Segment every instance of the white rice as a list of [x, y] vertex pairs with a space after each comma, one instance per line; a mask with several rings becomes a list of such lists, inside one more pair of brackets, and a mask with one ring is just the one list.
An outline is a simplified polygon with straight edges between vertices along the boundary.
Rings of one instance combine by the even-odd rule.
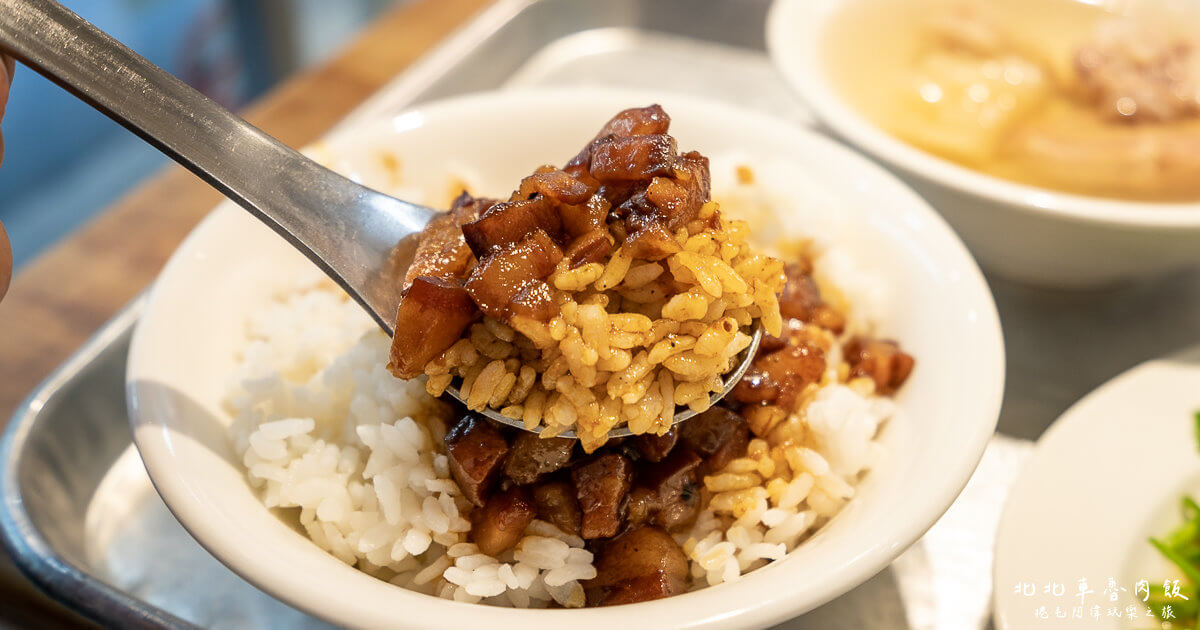
[[694, 589], [738, 579], [746, 573], [784, 556], [835, 515], [854, 494], [859, 478], [879, 456], [880, 446], [874, 440], [880, 426], [895, 413], [895, 404], [889, 399], [862, 393], [844, 385], [833, 384], [823, 387], [799, 413], [809, 436], [809, 446], [798, 449], [800, 470], [777, 498], [764, 495], [755, 499], [757, 503], [728, 526], [711, 509], [702, 512], [691, 532], [677, 536], [690, 560]]
[[[584, 540], [534, 520], [516, 547], [496, 558], [481, 553], [468, 539], [470, 506], [451, 477], [441, 445], [449, 409], [426, 394], [423, 382], [397, 380], [385, 369], [390, 343], [361, 309], [315, 271], [256, 312], [248, 324], [248, 340], [228, 387], [226, 403], [235, 420], [230, 432], [233, 444], [266, 508], [279, 508], [281, 517], [299, 524], [310, 539], [341, 561], [396, 585], [450, 600], [519, 607], [583, 606], [583, 582], [596, 576], [592, 554], [584, 549]], [[858, 480], [879, 454], [874, 440], [880, 425], [894, 413], [892, 401], [843, 385], [831, 384], [820, 391], [798, 415], [812, 439], [797, 455], [798, 470], [778, 496], [769, 497], [765, 488], [752, 489], [746, 511], [735, 519], [704, 509], [691, 530], [676, 536], [690, 559], [694, 589], [729, 581], [785, 555], [838, 512], [853, 495]], [[816, 262], [857, 306], [849, 326], [867, 332], [882, 296], [882, 284], [862, 274], [849, 258], [825, 251]], [[754, 203], [783, 203], [775, 198]], [[714, 162], [714, 179], [722, 181]]]
[[[820, 255], [814, 261], [814, 275], [836, 287], [853, 307], [848, 314], [848, 330], [864, 334], [873, 334], [877, 323], [884, 320], [894, 294], [887, 282], [878, 274], [870, 272], [871, 265], [886, 265], [890, 244], [872, 240], [857, 218], [843, 210], [847, 203], [795, 162], [785, 159], [762, 160], [732, 153], [712, 157], [710, 164], [714, 200], [718, 202], [724, 215], [749, 222], [754, 228], [753, 237], [759, 246], [771, 250], [780, 234], [803, 235], [812, 240]], [[740, 182], [737, 173], [740, 166], [753, 164], [754, 183]]]
[[312, 541], [342, 561], [393, 584], [458, 601], [531, 607], [583, 605], [582, 581], [595, 577], [591, 553], [583, 549], [584, 541], [536, 520], [514, 550], [497, 558], [484, 555], [467, 539], [469, 505], [450, 475], [448, 462], [439, 447], [445, 430], [446, 407], [426, 394], [422, 383], [397, 380], [385, 369], [390, 342], [355, 304], [326, 282], [306, 282], [268, 306], [249, 323], [249, 340], [226, 401], [236, 420], [230, 433], [252, 486], [259, 490], [265, 507], [286, 509], [282, 516], [299, 523]]

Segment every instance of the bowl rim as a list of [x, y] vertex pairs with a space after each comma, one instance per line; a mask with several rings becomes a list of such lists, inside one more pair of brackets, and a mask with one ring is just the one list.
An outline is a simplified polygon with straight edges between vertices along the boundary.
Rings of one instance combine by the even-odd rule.
[[[1005, 357], [999, 317], [985, 278], [962, 242], [940, 215], [892, 174], [835, 141], [776, 117], [688, 95], [605, 88], [576, 87], [524, 89], [477, 93], [419, 105], [394, 116], [359, 122], [334, 131], [321, 145], [356, 137], [369, 137], [374, 129], [398, 131], [414, 125], [472, 115], [487, 107], [606, 102], [613, 107], [660, 100], [726, 120], [736, 117], [746, 125], [761, 125], [837, 155], [897, 195], [896, 203], [921, 214], [946, 256], [961, 263], [953, 271], [965, 304], [979, 320], [980, 365], [989, 372], [984, 398], [978, 401], [979, 423], [957, 453], [943, 454], [945, 475], [914, 518], [892, 524], [892, 531], [836, 566], [801, 599], [793, 593], [770, 596], [754, 586], [785, 567], [769, 566], [744, 579], [720, 586], [721, 596], [710, 590], [707, 599], [719, 602], [737, 602], [737, 606], [713, 607], [697, 592], [636, 605], [642, 620], [677, 627], [759, 627], [792, 618], [834, 598], [875, 575], [928, 530], [961, 493], [979, 461], [998, 420], [1004, 387]], [[169, 428], [144, 410], [136, 376], [145, 373], [147, 339], [144, 315], [132, 339], [126, 385], [135, 440], [154, 485], [176, 518], [202, 546], [233, 571], [267, 593], [314, 615], [350, 627], [384, 622], [368, 610], [352, 610], [344, 600], [332, 606], [327, 593], [295, 573], [257, 564], [245, 544], [217, 530], [189, 487], [188, 476], [172, 462], [174, 449]], [[410, 616], [403, 623], [427, 625], [432, 614], [450, 614], [455, 623], [519, 622], [536, 624], [568, 621], [580, 628], [607, 628], [628, 618], [624, 607], [548, 611], [509, 609], [450, 602], [394, 587], [347, 568], [380, 587], [368, 587], [377, 597], [386, 591], [391, 602], [406, 602]], [[161, 272], [160, 281], [194, 263], [189, 253], [199, 249], [232, 216], [243, 212], [230, 202], [224, 202], [187, 236]], [[145, 314], [152, 317], [167, 285], [157, 281], [148, 294]], [[696, 610], [696, 616], [683, 618], [681, 611]]]
[[1125, 200], [1068, 193], [1016, 182], [979, 172], [919, 149], [886, 132], [867, 119], [841, 97], [828, 80], [823, 50], [827, 23], [848, 3], [862, 0], [774, 0], [767, 15], [766, 36], [768, 53], [778, 71], [800, 99], [810, 107], [818, 121], [840, 137], [899, 171], [964, 195], [986, 199], [1026, 213], [1049, 215], [1078, 222], [1112, 225], [1127, 229], [1200, 228], [1200, 202], [1156, 202]]

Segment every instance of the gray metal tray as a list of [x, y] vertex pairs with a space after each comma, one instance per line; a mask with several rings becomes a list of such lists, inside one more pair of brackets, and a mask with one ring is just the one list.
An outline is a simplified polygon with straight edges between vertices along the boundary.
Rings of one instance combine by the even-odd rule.
[[[325, 626], [254, 589], [213, 559], [179, 526], [153, 490], [131, 441], [123, 390], [124, 366], [130, 334], [141, 307], [136, 300], [42, 384], [16, 413], [0, 446], [0, 537], [23, 571], [54, 598], [104, 625], [123, 628], [162, 627], [296, 628]], [[881, 574], [840, 598], [782, 627], [794, 629], [976, 629], [988, 626], [992, 543], [1004, 497], [1035, 439], [1071, 402], [1117, 373], [1144, 360], [1200, 340], [1200, 271], [1192, 270], [1147, 283], [1100, 292], [1078, 293], [1046, 292], [991, 280], [1007, 335], [1008, 387], [1000, 430], [963, 495], [925, 537]], [[769, 0], [500, 0], [349, 116], [346, 122], [393, 113], [411, 104], [473, 91], [537, 84], [597, 84], [690, 92], [723, 99], [813, 125], [811, 116], [776, 76], [764, 53], [763, 26]]]

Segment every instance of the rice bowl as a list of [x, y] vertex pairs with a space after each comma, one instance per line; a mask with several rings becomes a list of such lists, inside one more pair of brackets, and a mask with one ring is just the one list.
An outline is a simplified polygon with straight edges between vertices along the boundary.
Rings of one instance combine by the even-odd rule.
[[[383, 369], [389, 342], [358, 306], [316, 272], [253, 313], [245, 346], [226, 402], [236, 419], [231, 431], [235, 451], [267, 508], [300, 508], [280, 516], [299, 525], [316, 544], [340, 560], [395, 585], [457, 601], [521, 607], [582, 606], [582, 583], [598, 575], [583, 539], [542, 520], [533, 521], [513, 551], [493, 557], [469, 541], [471, 505], [453, 479], [443, 444], [451, 409], [426, 392], [427, 383], [399, 380]], [[870, 383], [837, 378], [842, 350], [829, 354], [829, 375], [795, 419], [797, 429], [810, 436], [809, 447], [791, 446], [777, 450], [776, 458], [788, 462], [777, 466], [764, 439], [751, 440], [748, 454], [704, 479], [713, 496], [692, 527], [674, 534], [689, 559], [693, 590], [730, 581], [783, 556], [836, 514], [852, 496], [860, 477], [880, 455], [874, 438], [882, 425], [896, 414], [892, 401], [875, 393]], [[759, 184], [730, 184], [713, 192], [734, 214], [753, 216], [779, 212]], [[816, 261], [824, 275], [846, 275], [848, 286], [868, 287], [886, 295], [885, 285], [838, 260], [838, 252], [827, 245]], [[870, 333], [876, 326], [868, 308], [854, 308], [850, 332]], [[720, 159], [721, 175], [749, 167]]]
[[[947, 366], [962, 349], [974, 350], [968, 361], [977, 367], [973, 379], [949, 369], [918, 377], [899, 401], [913, 425], [881, 434], [887, 453], [876, 466], [889, 475], [867, 475], [847, 509], [787, 559], [760, 572], [793, 575], [798, 592], [768, 586], [753, 573], [733, 583], [639, 607], [649, 620], [677, 626], [684, 619], [712, 623], [737, 610], [737, 625], [760, 625], [806, 610], [868, 577], [929, 526], [966, 480], [993, 425], [999, 400], [1001, 356], [993, 307], [969, 258], [939, 220], [900, 186], [842, 150], [788, 128], [781, 135], [778, 122], [753, 117], [735, 133], [714, 128], [714, 121], [730, 117], [727, 109], [681, 101], [667, 104], [678, 112], [682, 136], [695, 129], [695, 144], [714, 152], [739, 150], [783, 157], [803, 143], [823, 156], [804, 165], [813, 178], [854, 187], [854, 173], [871, 172], [864, 187], [883, 187], [872, 201], [900, 208], [868, 214], [856, 207], [832, 216], [805, 217], [810, 224], [833, 223], [828, 238], [840, 244], [845, 234], [863, 235], [851, 257], [881, 272], [898, 293], [931, 296], [930, 287], [941, 286], [937, 293], [957, 300], [937, 327], [893, 299], [879, 311], [888, 333], [911, 343], [924, 365]], [[235, 357], [242, 348], [249, 310], [262, 303], [263, 286], [284, 291], [307, 264], [292, 259], [235, 209], [217, 212], [189, 241], [164, 274], [131, 356], [130, 389], [137, 439], [155, 484], [182, 522], [211, 551], [256, 584], [288, 602], [344, 625], [368, 626], [396, 624], [383, 601], [406, 606], [405, 624], [470, 623], [481, 614], [409, 593], [346, 568], [263, 510], [226, 443], [179, 403], [182, 391], [221, 426], [231, 420], [220, 404]], [[242, 277], [219, 288], [208, 282], [202, 293], [247, 306], [234, 314], [203, 308], [202, 329], [214, 332], [209, 342], [197, 345], [176, 335], [158, 336], [170, 328], [161, 309], [172, 309], [171, 287], [189, 286], [194, 292], [225, 256], [209, 249], [201, 258], [209, 268], [188, 270], [192, 253], [200, 253], [205, 234], [239, 234], [256, 245], [224, 243], [238, 251], [257, 251]], [[574, 112], [594, 111], [590, 125], [606, 111], [640, 98], [631, 95], [542, 93], [491, 96], [484, 110], [513, 119], [538, 98], [571, 104]], [[421, 155], [435, 145], [407, 145], [437, 119], [479, 109], [481, 104], [468, 102], [398, 118], [390, 127], [401, 132], [364, 131], [353, 141], [360, 146], [373, 135], [389, 135], [400, 155]], [[261, 440], [291, 441], [308, 432], [308, 424], [274, 417]], [[894, 483], [935, 469], [941, 472], [923, 479], [932, 488], [927, 498], [899, 500]], [[896, 459], [894, 453], [911, 450], [918, 435], [922, 444], [945, 448], [948, 455], [941, 464]], [[880, 510], [896, 516], [895, 523], [872, 535], [852, 534]], [[571, 611], [578, 624], [601, 626], [612, 616], [605, 611]], [[288, 558], [286, 573], [258, 560], [268, 547]], [[404, 163], [414, 171], [405, 181], [440, 181], [420, 162]], [[565, 133], [573, 125], [568, 116], [550, 117], [548, 139]], [[483, 143], [477, 153], [512, 151], [502, 137]], [[371, 150], [358, 149], [358, 168], [371, 180]], [[871, 221], [910, 233], [908, 241], [894, 240]], [[187, 368], [162, 356], [180, 351], [186, 344]], [[357, 339], [323, 354], [327, 363], [356, 343]], [[508, 179], [524, 165], [513, 165], [506, 173], [486, 174], [491, 180]], [[820, 568], [821, 579], [793, 572], [806, 565]], [[947, 401], [938, 391], [960, 390], [964, 398]], [[455, 169], [438, 162], [443, 171], [468, 173], [479, 168]], [[538, 153], [564, 153], [564, 148], [540, 147]], [[514, 624], [536, 622], [534, 617], [511, 617]], [[783, 224], [802, 219], [794, 215], [774, 218]], [[173, 339], [161, 346], [143, 339]], [[245, 539], [235, 542], [227, 535], [236, 531]], [[336, 515], [337, 505], [331, 503], [324, 511]], [[932, 267], [914, 261], [942, 261]], [[945, 344], [947, 334], [955, 341], [953, 349]], [[343, 469], [354, 469], [348, 455]], [[582, 568], [559, 573], [575, 576]], [[846, 536], [855, 536], [853, 552]], [[371, 349], [357, 348], [364, 358]]]

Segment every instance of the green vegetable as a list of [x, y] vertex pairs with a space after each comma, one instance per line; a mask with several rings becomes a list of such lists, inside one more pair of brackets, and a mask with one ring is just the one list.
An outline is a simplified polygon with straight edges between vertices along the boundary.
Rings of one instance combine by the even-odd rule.
[[1194, 422], [1195, 432], [1197, 443], [1198, 450], [1200, 447], [1200, 410], [1194, 411]]
[[[1192, 497], [1184, 495], [1181, 500], [1180, 510], [1183, 520], [1181, 524], [1161, 538], [1149, 537], [1149, 543], [1185, 575], [1185, 584], [1180, 584], [1180, 593], [1188, 599], [1167, 594], [1162, 584], [1151, 584], [1146, 604], [1162, 623], [1162, 628], [1166, 630], [1200, 630], [1200, 505]], [[1194, 412], [1194, 427], [1198, 450], [1200, 450], [1200, 409]], [[1169, 620], [1163, 619], [1165, 606], [1170, 606], [1174, 618]]]
[[1167, 622], [1163, 614], [1166, 606], [1170, 606], [1173, 618], [1162, 626], [1174, 630], [1196, 630], [1200, 624], [1200, 601], [1197, 587], [1200, 583], [1200, 505], [1188, 495], [1181, 499], [1180, 509], [1183, 520], [1181, 524], [1161, 538], [1149, 537], [1149, 543], [1181, 571], [1186, 578], [1180, 586], [1180, 594], [1188, 598], [1176, 597], [1165, 592], [1162, 584], [1152, 584], [1146, 604], [1161, 621]]
[[[1200, 630], [1200, 558], [1200, 506], [1192, 497], [1184, 496], [1180, 501], [1180, 512], [1184, 521], [1161, 538], [1151, 538], [1149, 543], [1182, 572], [1188, 584], [1180, 584], [1180, 592], [1187, 600], [1167, 593], [1161, 584], [1152, 584], [1145, 603], [1163, 624], [1163, 629], [1178, 630]], [[1200, 408], [1193, 414], [1196, 442], [1196, 449], [1200, 450]], [[1169, 620], [1162, 617], [1166, 606], [1170, 606], [1174, 618]]]
[[1200, 603], [1196, 601], [1197, 592], [1195, 588], [1180, 588], [1180, 594], [1185, 596], [1189, 599], [1184, 600], [1180, 597], [1168, 597], [1161, 584], [1151, 584], [1150, 593], [1145, 605], [1162, 621], [1161, 617], [1166, 606], [1170, 606], [1173, 616], [1168, 623], [1163, 623], [1161, 627], [1165, 629], [1176, 630], [1195, 630], [1197, 626], [1197, 620], [1200, 615]]

